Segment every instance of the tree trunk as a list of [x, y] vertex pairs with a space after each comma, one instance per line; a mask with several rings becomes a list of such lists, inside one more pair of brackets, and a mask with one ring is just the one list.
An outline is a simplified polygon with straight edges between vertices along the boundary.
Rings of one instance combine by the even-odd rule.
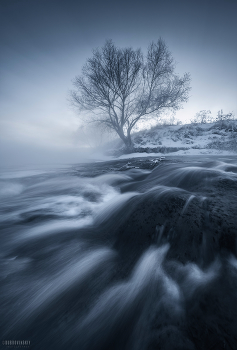
[[133, 147], [132, 138], [131, 140], [130, 130], [127, 130], [126, 145], [126, 146], [128, 149], [132, 149]]
[[127, 136], [125, 136], [123, 131], [122, 128], [121, 128], [118, 133], [119, 136], [123, 141], [125, 145], [126, 149], [131, 150], [133, 149], [133, 145], [130, 133], [130, 130], [127, 130]]

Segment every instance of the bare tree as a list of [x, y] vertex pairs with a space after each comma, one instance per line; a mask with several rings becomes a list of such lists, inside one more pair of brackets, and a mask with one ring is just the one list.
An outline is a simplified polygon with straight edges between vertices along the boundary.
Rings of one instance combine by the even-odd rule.
[[193, 119], [189, 120], [192, 122], [190, 123], [196, 123], [194, 124], [201, 123], [210, 123], [214, 121], [214, 119], [211, 114], [211, 111], [209, 110], [202, 110], [197, 113], [196, 114]]
[[219, 109], [216, 119], [216, 121], [234, 120], [235, 118], [235, 116], [233, 112], [232, 112], [225, 114], [224, 115], [222, 108], [220, 111]]
[[187, 101], [190, 88], [190, 76], [186, 72], [182, 78], [174, 73], [175, 66], [172, 56], [163, 40], [159, 39], [156, 43], [152, 42], [148, 48], [147, 54], [145, 58], [140, 49], [134, 50], [131, 48], [117, 48], [110, 39], [101, 49], [97, 49], [93, 51], [93, 56], [88, 59], [82, 70], [82, 74], [74, 79], [74, 85], [75, 89], [71, 92], [71, 100], [74, 106], [79, 107], [79, 110], [91, 112], [89, 116], [90, 120], [98, 123], [115, 131], [124, 142], [129, 149], [132, 146], [131, 131], [138, 122], [143, 121], [149, 118], [159, 117], [161, 113], [168, 109], [175, 111], [182, 107], [182, 103]]

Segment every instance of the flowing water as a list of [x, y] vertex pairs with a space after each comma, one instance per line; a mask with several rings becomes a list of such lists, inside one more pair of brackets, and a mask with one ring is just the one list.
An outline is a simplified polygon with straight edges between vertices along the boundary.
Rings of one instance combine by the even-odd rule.
[[22, 170], [2, 171], [0, 175], [0, 253], [1, 341], [12, 340], [30, 340], [30, 349], [215, 349], [237, 349], [237, 239], [237, 157], [212, 158], [169, 158], [163, 160], [137, 159], [126, 161], [86, 164], [50, 170]]

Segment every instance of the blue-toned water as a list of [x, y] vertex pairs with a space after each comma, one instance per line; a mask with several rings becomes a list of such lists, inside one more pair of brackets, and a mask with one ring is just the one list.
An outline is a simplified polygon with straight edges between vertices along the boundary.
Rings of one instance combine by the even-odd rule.
[[30, 339], [31, 349], [235, 349], [237, 345], [237, 261], [236, 257], [237, 211], [237, 157], [209, 158], [168, 158], [164, 160], [140, 159], [82, 164], [52, 169], [4, 169], [0, 175], [0, 253], [1, 341]]

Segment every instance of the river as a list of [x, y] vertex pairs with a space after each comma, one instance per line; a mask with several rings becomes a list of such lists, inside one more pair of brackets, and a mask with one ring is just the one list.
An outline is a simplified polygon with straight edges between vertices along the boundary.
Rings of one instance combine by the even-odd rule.
[[223, 157], [172, 157], [161, 159], [152, 157], [89, 163], [52, 168], [3, 169], [0, 174], [0, 278], [1, 316], [0, 321], [2, 345], [7, 348], [5, 341], [28, 340], [32, 349], [183, 349], [237, 349], [237, 343], [237, 178], [237, 156]]

